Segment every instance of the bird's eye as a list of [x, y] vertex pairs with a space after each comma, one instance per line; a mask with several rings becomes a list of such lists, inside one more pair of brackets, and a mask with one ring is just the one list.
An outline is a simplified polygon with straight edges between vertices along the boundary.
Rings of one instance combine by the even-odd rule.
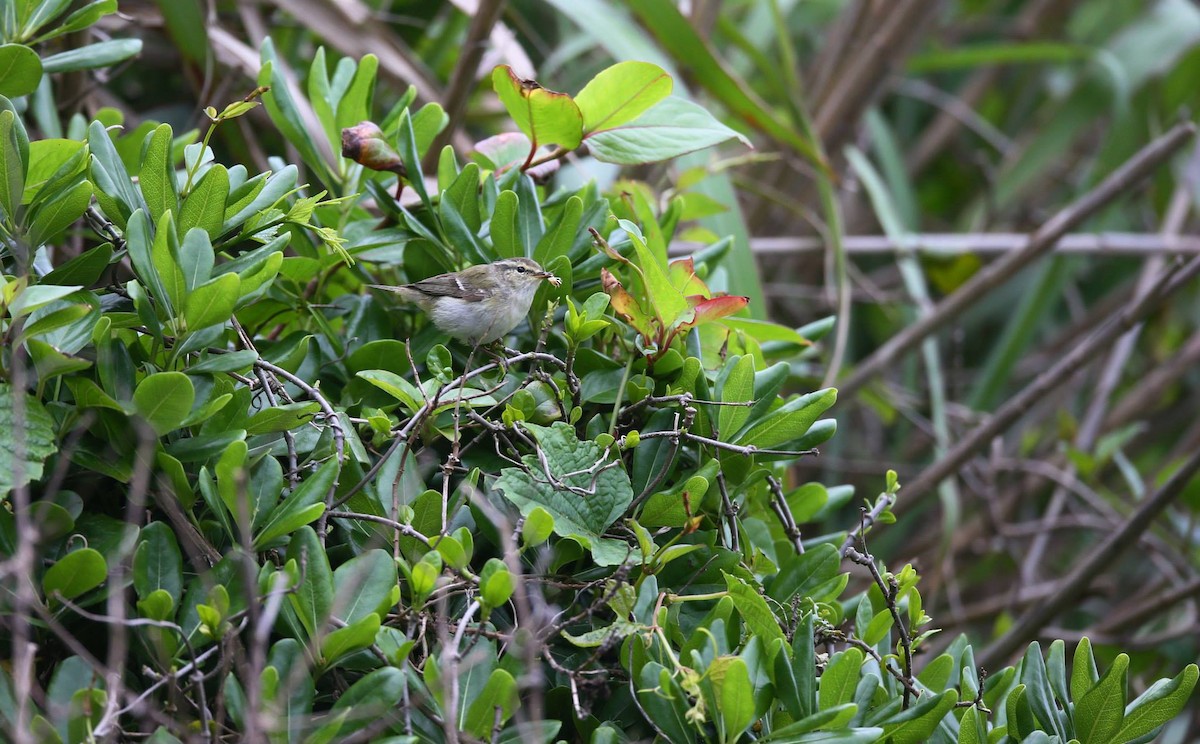
[[516, 265], [515, 270], [520, 273], [526, 273], [527, 269], [523, 266], [517, 266]]

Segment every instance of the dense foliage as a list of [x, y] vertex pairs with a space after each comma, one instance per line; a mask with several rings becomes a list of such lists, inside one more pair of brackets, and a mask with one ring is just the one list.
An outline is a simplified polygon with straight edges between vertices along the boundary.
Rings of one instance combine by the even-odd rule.
[[[1087, 637], [1041, 643], [1035, 627], [1014, 666], [1006, 654], [982, 664], [967, 635], [939, 639], [915, 567], [874, 546], [904, 525], [902, 480], [884, 464], [868, 491], [799, 477], [837, 437], [838, 389], [813, 382], [849, 342], [832, 316], [794, 327], [768, 321], [743, 232], [714, 221], [729, 164], [690, 159], [671, 179], [580, 179], [581, 162], [650, 170], [719, 146], [744, 157], [750, 140], [693, 100], [664, 66], [636, 60], [600, 66], [563, 94], [496, 64], [484, 84], [513, 131], [465, 142], [455, 115], [417, 86], [383, 96], [377, 56], [337, 57], [294, 28], [263, 39], [251, 92], [208, 107], [202, 131], [147, 121], [131, 127], [114, 107], [58, 121], [56, 76], [106, 68], [142, 50], [132, 38], [77, 44], [117, 3], [0, 2], [0, 255], [4, 272], [0, 308], [0, 606], [5, 665], [0, 671], [0, 726], [13, 741], [423, 741], [1148, 742], [1185, 707], [1200, 674], [1195, 664], [1143, 665], [1126, 653], [1095, 653]], [[532, 257], [563, 281], [543, 288], [506, 347], [473, 349], [448, 340], [425, 317], [366, 285], [399, 284], [514, 255]], [[907, 234], [887, 181], [858, 149], [833, 154], [801, 106], [774, 109], [722, 66], [692, 58], [717, 103], [784, 145], [812, 178], [810, 196], [838, 230], [834, 171], [857, 173], [891, 239]], [[672, 3], [630, 5], [672, 56], [708, 47]], [[163, 3], [164, 20], [194, 62], [212, 40], [189, 35], [196, 5]], [[1185, 463], [1144, 504], [1175, 498], [1195, 471]], [[1165, 160], [1191, 133], [1181, 128], [1145, 157], [1147, 169]], [[239, 158], [238, 138], [245, 137], [279, 156]], [[894, 402], [876, 390], [865, 396], [886, 416]], [[682, 239], [701, 244], [685, 258], [672, 254]], [[919, 288], [919, 266], [910, 260], [900, 271]], [[1130, 325], [1155, 308], [1135, 302]]]

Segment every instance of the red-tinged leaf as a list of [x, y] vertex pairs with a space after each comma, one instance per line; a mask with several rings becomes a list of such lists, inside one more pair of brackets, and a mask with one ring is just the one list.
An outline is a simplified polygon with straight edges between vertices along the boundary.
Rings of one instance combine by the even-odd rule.
[[712, 298], [705, 298], [696, 294], [687, 298], [695, 316], [688, 322], [679, 327], [683, 329], [720, 319], [738, 312], [748, 306], [749, 298], [744, 296], [728, 295]]
[[711, 292], [705, 283], [695, 274], [693, 258], [689, 257], [670, 262], [668, 269], [669, 278], [673, 286], [686, 296], [699, 296], [705, 298], [711, 297]]
[[610, 305], [619, 315], [649, 341], [655, 340], [654, 320], [646, 314], [636, 299], [629, 293], [615, 276], [603, 267], [601, 273], [602, 288], [610, 297]]
[[583, 117], [577, 105], [569, 95], [545, 89], [534, 81], [521, 79], [508, 65], [499, 65], [492, 71], [493, 86], [506, 109], [517, 125], [536, 147], [553, 143], [572, 151], [580, 145], [583, 135]]

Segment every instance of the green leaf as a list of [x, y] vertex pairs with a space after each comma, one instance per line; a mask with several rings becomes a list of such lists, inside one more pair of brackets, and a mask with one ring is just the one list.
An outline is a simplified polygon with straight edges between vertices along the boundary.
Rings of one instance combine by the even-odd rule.
[[680, 291], [672, 283], [668, 276], [665, 255], [657, 255], [651, 251], [637, 226], [627, 220], [620, 220], [619, 224], [628, 234], [634, 246], [637, 258], [636, 263], [641, 270], [650, 303], [664, 328], [671, 328], [687, 314], [690, 308], [688, 301]]
[[[554, 531], [561, 536], [574, 538], [597, 553], [602, 549], [604, 531], [625, 513], [633, 497], [629, 478], [623, 467], [610, 467], [591, 471], [601, 460], [604, 451], [594, 442], [578, 440], [574, 428], [565, 423], [557, 422], [549, 427], [527, 424], [522, 425], [538, 443], [550, 472], [546, 471], [536, 455], [524, 455], [524, 465], [539, 476], [536, 480], [524, 471], [514, 468], [504, 469], [494, 485], [527, 516], [540, 505], [554, 518]], [[595, 559], [602, 565], [615, 565], [623, 560], [610, 542], [606, 551]]]
[[25, 179], [29, 164], [29, 143], [22, 124], [13, 111], [3, 108], [0, 112], [0, 208], [11, 222], [16, 220], [24, 189]]
[[1068, 739], [1060, 710], [1054, 699], [1039, 643], [1035, 641], [1030, 644], [1022, 660], [1020, 681], [1026, 686], [1026, 703], [1044, 731], [1056, 733], [1064, 741]]
[[[323, 633], [330, 614], [334, 595], [333, 576], [325, 550], [316, 534], [310, 527], [304, 526], [295, 531], [288, 546], [286, 557], [288, 561], [294, 560], [301, 569], [301, 583], [288, 598], [309, 638], [317, 638]], [[318, 476], [313, 475], [301, 488], [306, 486]]]
[[8, 307], [8, 314], [13, 318], [19, 318], [30, 314], [36, 310], [71, 295], [80, 290], [81, 286], [32, 285], [24, 288], [13, 299]]
[[416, 411], [423, 406], [423, 397], [420, 389], [404, 378], [392, 372], [380, 369], [368, 369], [357, 372], [357, 376], [363, 379], [400, 401], [411, 413]]
[[818, 587], [838, 576], [841, 561], [837, 548], [827, 543], [823, 543], [803, 554], [791, 556], [785, 560], [780, 560], [780, 570], [769, 586], [769, 595], [776, 601], [786, 605], [797, 594], [807, 596]]
[[181, 602], [183, 583], [183, 569], [181, 553], [174, 534], [165, 522], [156, 521], [148, 524], [140, 532], [138, 545], [133, 560], [133, 582], [138, 598], [147, 599], [154, 591], [165, 591], [176, 606]]
[[1128, 656], [1122, 653], [1117, 656], [1111, 666], [1095, 685], [1080, 699], [1076, 702], [1074, 712], [1076, 736], [1082, 744], [1099, 744], [1103, 742], [1121, 741], [1113, 737], [1122, 726], [1126, 701]]
[[188, 331], [194, 331], [210, 326], [226, 322], [230, 317], [240, 296], [241, 281], [238, 274], [226, 273], [199, 286], [187, 296], [183, 309], [183, 317]]
[[498, 607], [506, 604], [514, 592], [515, 584], [513, 576], [503, 561], [496, 558], [491, 558], [485, 564], [480, 574], [480, 595], [484, 603], [490, 607]]
[[1114, 737], [1114, 741], [1131, 741], [1140, 737], [1147, 735], [1179, 714], [1187, 703], [1196, 685], [1200, 672], [1196, 664], [1189, 664], [1183, 671], [1171, 680], [1160, 679], [1126, 707], [1123, 724]]
[[533, 259], [546, 268], [554, 259], [568, 254], [573, 246], [582, 221], [583, 201], [577, 196], [571, 196], [564, 205], [558, 217], [538, 242], [533, 252]]
[[215, 254], [208, 236], [202, 229], [190, 229], [185, 233], [184, 238], [179, 250], [179, 262], [186, 289], [190, 293], [210, 279], [215, 262]]
[[195, 390], [190, 378], [184, 373], [171, 371], [156, 373], [148, 376], [139, 383], [133, 395], [134, 410], [148, 422], [158, 436], [163, 436], [179, 427], [190, 412], [194, 402]]
[[669, 742], [695, 742], [698, 732], [690, 726], [686, 715], [691, 706], [688, 696], [667, 670], [660, 664], [650, 661], [643, 666], [640, 673], [636, 692], [644, 714], [649, 717], [657, 729], [662, 731]]
[[211, 239], [220, 235], [230, 188], [229, 174], [224, 166], [217, 164], [209, 168], [194, 187], [190, 193], [186, 195], [179, 213], [178, 226], [180, 231], [186, 236], [192, 228], [199, 228], [205, 231]]
[[[755, 384], [754, 359], [749, 355], [727, 360], [726, 364], [729, 371], [718, 391], [722, 403], [746, 403], [753, 400]], [[739, 431], [751, 412], [750, 406], [726, 405], [719, 407], [718, 420], [718, 430], [722, 438], [727, 441]]]
[[[44, 382], [58, 376], [69, 374], [91, 367], [93, 362], [85, 359], [78, 359], [64, 354], [49, 344], [31, 337], [26, 343], [37, 374], [40, 381]], [[43, 320], [50, 320], [49, 316]]]
[[958, 744], [988, 744], [988, 739], [976, 708], [973, 706], [966, 709], [960, 721], [959, 735], [957, 740]]
[[151, 258], [156, 276], [161, 283], [164, 295], [155, 295], [155, 299], [167, 306], [169, 314], [173, 314], [181, 308], [188, 295], [186, 284], [178, 259], [179, 241], [171, 213], [165, 213], [157, 222], [151, 249]]
[[371, 646], [380, 628], [380, 617], [372, 612], [346, 626], [332, 631], [321, 640], [321, 657], [326, 667], [334, 665], [337, 661], [346, 656]]
[[107, 564], [101, 552], [91, 548], [82, 548], [65, 555], [47, 570], [42, 579], [43, 595], [50, 600], [56, 592], [66, 599], [73, 599], [92, 589], [101, 585], [107, 577]]
[[75, 285], [86, 287], [96, 282], [107, 267], [113, 254], [113, 245], [106, 242], [84, 252], [68, 261], [41, 278], [42, 284]]
[[773, 411], [738, 437], [737, 444], [765, 448], [769, 448], [802, 437], [814, 423], [818, 417], [836, 402], [837, 390], [833, 388], [827, 388], [792, 399]]
[[764, 598], [757, 591], [741, 578], [722, 571], [729, 594], [733, 597], [735, 604], [747, 627], [767, 645], [776, 639], [783, 639], [784, 635], [777, 619]]
[[842, 728], [852, 720], [859, 708], [854, 702], [843, 705], [820, 711], [800, 719], [792, 723], [772, 730], [770, 736], [760, 740], [766, 742], [800, 742], [813, 740], [801, 735], [818, 730], [825, 729], [835, 732]]
[[635, 120], [617, 129], [601, 131], [588, 136], [586, 140], [590, 152], [597, 160], [614, 164], [631, 165], [661, 162], [736, 139], [749, 146], [749, 139], [718, 121], [703, 107], [681, 98], [670, 96]]
[[525, 516], [525, 520], [522, 525], [522, 547], [534, 547], [543, 543], [548, 539], [554, 528], [554, 518], [547, 510], [541, 507], [534, 507]]
[[354, 70], [354, 75], [337, 105], [336, 121], [337, 129], [348, 127], [371, 117], [372, 103], [379, 63], [375, 54], [367, 54], [362, 56]]
[[174, 167], [172, 161], [172, 130], [168, 124], [160, 124], [146, 139], [143, 149], [141, 167], [138, 180], [144, 199], [153, 222], [158, 223], [166, 212], [178, 213], [179, 207], [176, 191]]
[[1080, 701], [1099, 679], [1094, 657], [1091, 650], [1090, 639], [1085, 636], [1081, 638], [1075, 650], [1072, 665], [1072, 674], [1070, 682], [1070, 688], [1071, 700]]
[[41, 42], [85, 29], [94, 25], [101, 17], [117, 12], [117, 0], [93, 0], [70, 14], [63, 22], [50, 32], [38, 38]]
[[367, 616], [387, 611], [382, 605], [388, 604], [393, 590], [397, 587], [397, 572], [395, 562], [389, 553], [380, 549], [371, 549], [338, 567], [334, 574], [335, 593], [331, 609], [332, 615], [348, 623], [353, 623]]
[[402, 700], [408, 679], [405, 670], [393, 667], [385, 667], [373, 671], [360, 679], [341, 695], [330, 711], [331, 722], [325, 725], [306, 741], [322, 741], [327, 742], [346, 739], [350, 734], [379, 720], [383, 717], [392, 715], [397, 701]]
[[940, 694], [923, 696], [911, 707], [875, 724], [883, 726], [886, 738], [893, 744], [923, 744], [928, 741], [947, 713], [953, 709], [958, 699], [956, 690], [947, 690]]
[[490, 223], [491, 237], [494, 251], [498, 257], [507, 258], [525, 256], [525, 247], [521, 244], [518, 236], [517, 223], [519, 207], [519, 199], [515, 192], [506, 190], [499, 193]]
[[106, 393], [94, 382], [90, 379], [85, 377], [69, 377], [65, 381], [75, 400], [76, 405], [81, 408], [103, 408], [123, 412], [124, 408]]
[[588, 82], [574, 99], [582, 114], [584, 131], [588, 133], [614, 128], [633, 120], [669, 95], [673, 88], [673, 79], [662, 68], [652, 63], [639, 61], [623, 61], [603, 70]]
[[43, 70], [46, 74], [51, 74], [81, 70], [95, 69], [116, 64], [139, 54], [142, 48], [142, 40], [127, 38], [99, 42], [49, 56], [42, 60]]
[[502, 725], [512, 716], [519, 702], [516, 680], [511, 674], [503, 669], [494, 669], [477, 695], [468, 701], [463, 728], [481, 740], [490, 739], [497, 720], [497, 709], [499, 709], [499, 720]]
[[818, 694], [818, 710], [827, 710], [851, 702], [858, 683], [859, 673], [864, 657], [864, 652], [853, 646], [831, 656], [820, 678]]
[[[221, 229], [222, 233], [242, 226], [244, 222], [273, 206], [294, 188], [298, 175], [297, 165], [289, 164], [278, 172], [269, 176], [261, 190], [246, 203], [230, 205], [226, 211], [226, 217]], [[231, 215], [229, 210], [235, 210]]]
[[334, 484], [339, 471], [339, 464], [335, 459], [331, 459], [309, 477], [286, 498], [275, 507], [265, 521], [254, 540], [254, 549], [261, 549], [277, 539], [293, 532], [312, 522], [324, 512], [325, 500]]
[[[716, 708], [723, 724], [725, 742], [734, 742], [739, 740], [742, 734], [755, 719], [755, 709], [754, 690], [746, 663], [742, 658], [732, 657], [726, 664], [720, 665], [720, 672], [714, 680], [714, 689], [716, 701]], [[717, 663], [709, 667], [710, 676], [716, 671]]]
[[283, 404], [265, 409], [253, 415], [245, 425], [246, 430], [248, 435], [253, 436], [259, 434], [292, 430], [304, 425], [320, 410], [320, 404], [313, 402], [296, 402], [298, 403]]
[[28, 95], [36, 90], [43, 74], [43, 63], [37, 52], [25, 45], [12, 43], [0, 45], [0, 95], [12, 98]]
[[31, 245], [38, 246], [57, 235], [77, 221], [85, 212], [91, 201], [93, 190], [91, 183], [86, 180], [79, 180], [73, 187], [42, 205], [31, 215], [28, 239]]
[[871, 646], [874, 646], [884, 639], [893, 626], [894, 621], [890, 611], [885, 609], [875, 614], [871, 619], [866, 629], [862, 634], [862, 640]]
[[533, 149], [550, 144], [556, 144], [568, 150], [576, 149], [581, 144], [583, 133], [583, 117], [578, 107], [569, 95], [545, 89], [535, 82], [523, 80], [517, 76], [508, 65], [500, 65], [493, 70], [492, 77], [493, 86], [504, 106], [519, 128], [531, 141]]

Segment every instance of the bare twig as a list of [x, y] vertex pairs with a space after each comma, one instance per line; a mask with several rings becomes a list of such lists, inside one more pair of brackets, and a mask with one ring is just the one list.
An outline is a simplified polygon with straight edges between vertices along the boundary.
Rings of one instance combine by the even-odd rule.
[[1159, 489], [1141, 502], [1138, 507], [1120, 527], [1109, 535], [1075, 566], [1061, 582], [1056, 592], [1044, 601], [1033, 605], [1015, 622], [1003, 636], [984, 649], [978, 657], [978, 664], [989, 668], [1001, 663], [1033, 636], [1051, 619], [1075, 603], [1102, 571], [1123, 552], [1135, 543], [1135, 538], [1148, 529], [1152, 521], [1162, 513], [1183, 491], [1200, 469], [1200, 451], [1196, 451]]
[[855, 370], [840, 386], [842, 396], [851, 395], [930, 335], [960, 316], [968, 307], [978, 302], [979, 298], [1004, 283], [1020, 270], [1051, 250], [1061, 237], [1132, 188], [1192, 139], [1197, 127], [1189, 121], [1177, 125], [1142, 149], [1093, 189], [1060, 211], [1030, 236], [1026, 245], [1017, 252], [1008, 254], [978, 272], [924, 316], [892, 338], [859, 364]]
[[1030, 409], [1033, 404], [1064, 383], [1076, 372], [1159, 306], [1166, 299], [1200, 273], [1200, 256], [1177, 271], [1169, 270], [1159, 277], [1153, 290], [1063, 357], [1059, 361], [1006, 403], [991, 417], [964, 436], [940, 459], [907, 484], [904, 505], [909, 505], [944, 479], [956, 472], [994, 436], [1004, 430]]

